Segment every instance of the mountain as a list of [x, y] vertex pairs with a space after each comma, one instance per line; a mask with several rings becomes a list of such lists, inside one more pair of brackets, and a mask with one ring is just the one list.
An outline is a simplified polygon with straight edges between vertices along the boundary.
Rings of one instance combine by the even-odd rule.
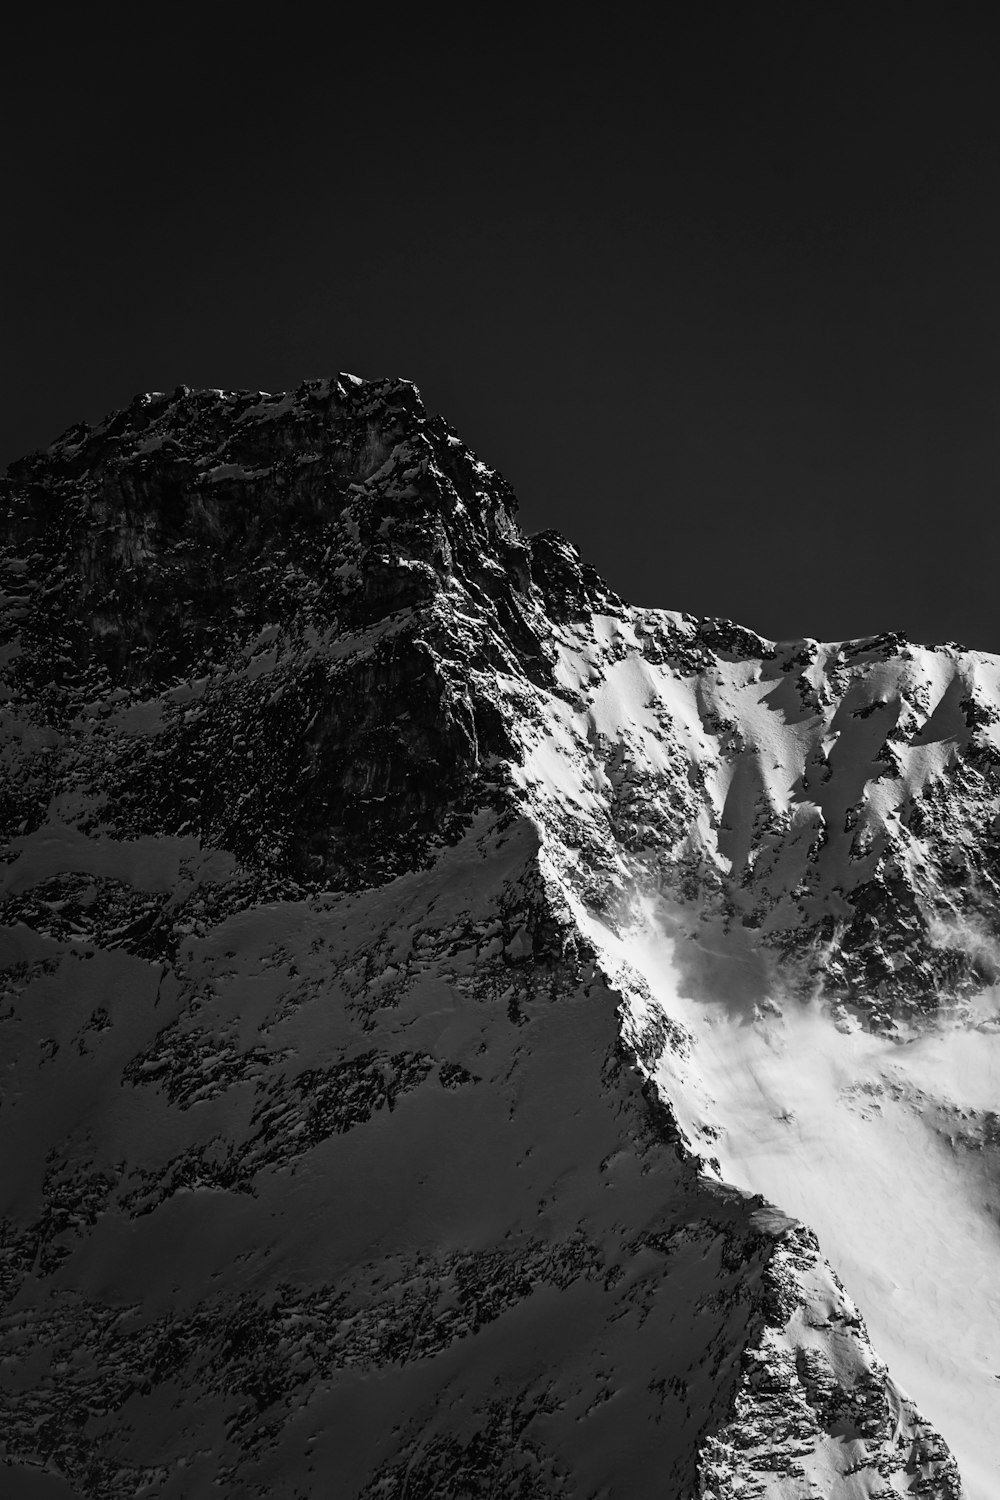
[[283, 394], [192, 390], [152, 395], [12, 466], [4, 483], [2, 757], [3, 824], [2, 1391], [7, 1493], [115, 1500], [125, 1496], [503, 1500], [889, 1500], [998, 1500], [1000, 1435], [1000, 1049], [1000, 660], [954, 646], [918, 647], [895, 635], [835, 644], [769, 642], [730, 622], [628, 607], [558, 534], [521, 535], [510, 487], [402, 382], [339, 377]]

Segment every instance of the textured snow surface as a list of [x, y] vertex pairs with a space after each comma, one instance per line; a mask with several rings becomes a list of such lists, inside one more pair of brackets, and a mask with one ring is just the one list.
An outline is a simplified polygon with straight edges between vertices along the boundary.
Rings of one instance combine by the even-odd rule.
[[[44, 1023], [43, 1066], [16, 1073], [5, 1097], [4, 1213], [28, 1227], [29, 1274], [5, 1315], [15, 1421], [57, 1413], [56, 1453], [92, 1487], [97, 1476], [73, 1449], [73, 1414], [82, 1402], [111, 1403], [105, 1492], [234, 1493], [367, 1492], [375, 1469], [393, 1494], [411, 1470], [417, 1494], [434, 1494], [438, 1465], [462, 1466], [462, 1446], [517, 1493], [683, 1492], [712, 1411], [721, 1417], [768, 1247], [743, 1224], [740, 1199], [704, 1201], [696, 1183], [649, 1130], [637, 1080], [616, 1057], [615, 999], [591, 970], [557, 996], [525, 970], [523, 881], [537, 844], [527, 824], [499, 835], [487, 820], [428, 871], [369, 894], [259, 906], [183, 943], [169, 972], [127, 954], [10, 931], [6, 965], [45, 965], [6, 1014], [15, 1057]], [[48, 1209], [54, 1174], [74, 1205], [61, 1216]], [[53, 835], [41, 829], [21, 856], [52, 847]], [[96, 1331], [83, 1308], [106, 1309]], [[145, 1462], [132, 1467], [130, 1433]]]
[[621, 934], [593, 932], [602, 949], [637, 969], [669, 1017], [696, 1039], [685, 1061], [667, 1060], [656, 1071], [657, 1084], [694, 1135], [710, 1126], [723, 1179], [766, 1197], [815, 1229], [824, 1250], [863, 1309], [875, 1344], [901, 1383], [946, 1432], [973, 1500], [991, 1500], [998, 1492], [997, 1454], [1000, 1449], [1000, 1191], [996, 1132], [982, 1127], [1000, 1097], [1000, 1047], [993, 996], [982, 1006], [980, 1028], [968, 1031], [948, 1021], [903, 1040], [835, 1026], [819, 1004], [785, 996], [774, 982], [762, 1005], [756, 975], [746, 982], [747, 958], [717, 933], [684, 934], [675, 913], [659, 913], [651, 902], [642, 920]]
[[[939, 991], [933, 1013], [907, 1015], [885, 1031], [862, 1029], [856, 1011], [822, 1001], [820, 975], [805, 986], [783, 972], [755, 932], [644, 881], [641, 858], [633, 863], [609, 925], [581, 902], [577, 919], [644, 1020], [650, 996], [680, 1039], [652, 1067], [656, 1084], [684, 1130], [722, 1180], [759, 1194], [808, 1224], [861, 1305], [875, 1343], [897, 1377], [948, 1436], [972, 1500], [994, 1500], [1000, 1493], [1000, 1148], [996, 1110], [1000, 1094], [1000, 991], [982, 986], [973, 999]], [[761, 930], [802, 923], [823, 909], [848, 914], [844, 887], [857, 882], [857, 850], [849, 839], [829, 840], [817, 858], [808, 841], [818, 825], [828, 829], [862, 798], [858, 826], [874, 829], [874, 848], [896, 837], [898, 854], [927, 879], [934, 850], [893, 824], [902, 805], [950, 767], [968, 729], [957, 700], [978, 690], [984, 703], [997, 704], [997, 664], [993, 659], [910, 648], [902, 661], [880, 663], [834, 699], [821, 667], [839, 648], [815, 648], [816, 713], [787, 715], [788, 696], [761, 680], [761, 662], [718, 663], [710, 681], [677, 678], [644, 662], [625, 627], [625, 650], [607, 663], [600, 630], [588, 649], [573, 641], [563, 655], [562, 681], [587, 695], [585, 712], [557, 713], [551, 736], [526, 758], [525, 783], [549, 801], [601, 818], [607, 796], [592, 760], [595, 739], [605, 764], [631, 762], [646, 776], [669, 776], [672, 747], [679, 744], [703, 771], [707, 805], [692, 834], [723, 868], [743, 869], [755, 856], [761, 803], [783, 815], [782, 835], [762, 881], [772, 905]], [[912, 745], [901, 748], [894, 774], [870, 786], [870, 767], [884, 736], [883, 716], [903, 717], [910, 698], [924, 710]], [[940, 937], [993, 958], [995, 939], [944, 904], [937, 918]], [[736, 764], [720, 761], [705, 728], [705, 700], [741, 746]], [[549, 848], [571, 893], [580, 886], [578, 861], [554, 843]], [[819, 746], [832, 772], [817, 786], [808, 773]], [[977, 828], [956, 825], [955, 843], [976, 839]]]
[[7, 482], [0, 657], [2, 1068], [0, 1419], [8, 1489], [97, 1500], [209, 1496], [618, 1500], [1000, 1500], [997, 1052], [1000, 1014], [1000, 661], [955, 647], [919, 648], [896, 636], [842, 643], [768, 642], [729, 622], [626, 607], [556, 535], [521, 536], [509, 488], [401, 383], [339, 378], [287, 392], [159, 392], [12, 468]]

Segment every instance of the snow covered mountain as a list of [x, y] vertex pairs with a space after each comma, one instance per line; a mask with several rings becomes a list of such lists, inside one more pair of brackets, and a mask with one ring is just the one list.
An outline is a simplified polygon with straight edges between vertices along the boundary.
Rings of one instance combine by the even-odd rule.
[[679, 1500], [886, 1500], [893, 1495], [1000, 1500], [1000, 990], [1000, 659], [888, 637], [835, 644], [769, 642], [729, 622], [627, 607], [558, 535], [522, 536], [508, 485], [423, 406], [412, 384], [341, 376], [281, 396], [207, 391], [153, 395], [11, 467], [5, 485], [2, 729], [3, 809], [2, 1382], [5, 1495], [298, 1497]]

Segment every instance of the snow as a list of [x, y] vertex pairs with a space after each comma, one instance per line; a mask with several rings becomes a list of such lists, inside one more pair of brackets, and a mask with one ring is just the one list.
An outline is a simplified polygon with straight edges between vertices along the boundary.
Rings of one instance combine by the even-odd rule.
[[[236, 419], [240, 422], [276, 420], [295, 409], [295, 393], [287, 393], [259, 401], [241, 411]], [[262, 397], [266, 397], [266, 393], [260, 393]]]
[[[285, 1335], [267, 1361], [286, 1392], [274, 1446], [242, 1452], [233, 1421], [248, 1399], [218, 1372], [216, 1344], [191, 1347], [180, 1375], [131, 1392], [111, 1430], [133, 1432], [142, 1462], [164, 1466], [157, 1492], [189, 1499], [215, 1493], [221, 1459], [242, 1463], [234, 1493], [358, 1492], [380, 1462], [419, 1455], [437, 1434], [476, 1433], [481, 1411], [512, 1403], [529, 1444], [558, 1454], [576, 1492], [618, 1487], [637, 1498], [685, 1489], [704, 1422], [722, 1410], [737, 1361], [755, 1264], [724, 1265], [725, 1210], [666, 1250], [651, 1249], [646, 1238], [684, 1218], [690, 1175], [649, 1135], [635, 1074], [616, 1075], [615, 999], [599, 980], [581, 978], [554, 1003], [547, 986], [532, 990], [531, 942], [517, 890], [538, 850], [534, 830], [524, 821], [500, 834], [484, 817], [430, 869], [371, 892], [257, 906], [182, 942], [172, 974], [122, 952], [94, 952], [85, 962], [33, 933], [15, 955], [56, 957], [13, 1001], [11, 1053], [29, 1057], [4, 1101], [8, 1147], [0, 1197], [15, 1222], [32, 1220], [54, 1148], [67, 1163], [114, 1163], [114, 1186], [94, 1222], [65, 1227], [66, 1257], [40, 1285], [32, 1275], [8, 1316], [8, 1335], [36, 1351], [18, 1377], [53, 1394], [89, 1377], [93, 1336], [73, 1323], [82, 1306], [108, 1308], [139, 1349], [157, 1350], [170, 1329], [211, 1314], [223, 1329], [248, 1305], [267, 1320], [275, 1303], [290, 1302]], [[198, 1172], [253, 1142], [260, 1112], [309, 1069], [322, 1069], [375, 1049], [387, 1062], [401, 1049], [438, 1060], [427, 1082], [350, 1127], [306, 1143], [310, 1093], [255, 1148], [264, 1154], [250, 1193], [176, 1176], [174, 1162], [194, 1162]], [[204, 1094], [180, 1109], [168, 1094], [185, 1070], [184, 1039], [203, 1045]], [[58, 829], [24, 849], [40, 869], [83, 862], [80, 847]], [[260, 1048], [262, 1092], [251, 1074], [219, 1081], [219, 1062]], [[101, 1004], [112, 1022], [80, 1051], [80, 1019]], [[33, 1065], [39, 1019], [57, 1046], [44, 1072]], [[442, 1063], [464, 1068], [477, 1080], [450, 1090], [437, 1080]], [[399, 1324], [409, 1328], [409, 1351], [377, 1357]], [[331, 1350], [329, 1374], [317, 1381], [309, 1350]], [[108, 841], [89, 841], [95, 872], [108, 866]], [[126, 1087], [123, 1064], [146, 1058]], [[518, 997], [520, 1021], [510, 1020], [507, 997]]]
[[0, 1484], [5, 1500], [76, 1500], [75, 1493], [63, 1478], [40, 1468], [18, 1465], [8, 1466], [4, 1464], [0, 1471]]
[[[709, 1176], [759, 1195], [810, 1227], [865, 1316], [877, 1353], [951, 1446], [971, 1500], [1000, 1500], [1000, 1130], [1000, 992], [986, 992], [972, 1003], [940, 995], [937, 1021], [874, 1034], [837, 1007], [792, 995], [757, 934], [662, 893], [652, 854], [626, 858], [613, 831], [619, 766], [643, 777], [645, 814], [684, 796], [684, 764], [702, 778], [707, 802], [696, 808], [689, 835], [707, 859], [735, 876], [747, 867], [776, 904], [757, 930], [779, 930], [826, 911], [842, 921], [852, 918], [849, 890], [873, 873], [884, 847], [925, 882], [942, 852], [912, 834], [899, 815], [911, 799], [942, 782], [971, 733], [961, 703], [973, 693], [989, 708], [1000, 703], [1000, 668], [994, 659], [912, 646], [890, 657], [840, 644], [795, 643], [777, 650], [810, 658], [801, 675], [815, 696], [800, 703], [784, 665], [720, 657], [698, 676], [630, 649], [627, 632], [600, 618], [563, 634], [556, 675], [576, 710], [557, 700], [542, 709], [547, 733], [524, 733], [524, 769], [517, 774], [543, 834], [543, 860], [639, 1027], [648, 1019], [647, 994], [692, 1041], [690, 1052], [666, 1047], [653, 1075]], [[603, 912], [585, 891], [587, 868], [558, 813], [570, 804], [585, 818], [584, 846], [619, 864], [618, 898]], [[972, 921], [943, 914], [927, 918], [933, 941], [997, 961], [997, 944]], [[644, 611], [640, 645], [656, 638], [656, 616]], [[892, 742], [898, 773], [878, 761], [895, 726]], [[761, 841], [761, 806], [781, 830]], [[975, 837], [976, 822], [955, 828], [955, 838]], [[852, 806], [859, 810], [855, 834], [844, 821]], [[995, 797], [974, 818], [996, 816]], [[807, 868], [814, 873], [807, 894], [799, 887]]]
[[[655, 1077], [695, 1143], [711, 1125], [710, 1145], [725, 1181], [763, 1196], [811, 1227], [866, 1318], [876, 1348], [900, 1382], [945, 1435], [959, 1462], [970, 1500], [999, 1500], [996, 1454], [1000, 1449], [1000, 1193], [995, 1154], [956, 1145], [939, 1123], [994, 1110], [1000, 1097], [1000, 1033], [948, 1025], [901, 1042], [857, 1030], [839, 1030], [823, 1007], [785, 997], [764, 964], [718, 932], [681, 936], [679, 917], [649, 899], [636, 923], [617, 935], [584, 917], [614, 973], [625, 961], [642, 975], [656, 999], [695, 1039], [689, 1060], [665, 1059]], [[980, 1022], [997, 1013], [999, 999], [981, 1004]]]
[[101, 878], [126, 881], [139, 890], [165, 893], [177, 887], [182, 860], [193, 861], [201, 879], [224, 881], [236, 870], [236, 860], [224, 851], [202, 851], [197, 839], [189, 837], [166, 838], [149, 836], [130, 841], [120, 841], [110, 838], [89, 838], [76, 829], [60, 823], [47, 823], [30, 835], [17, 841], [11, 846], [18, 853], [11, 863], [0, 869], [0, 898], [5, 898], [54, 876], [69, 873], [85, 873]]

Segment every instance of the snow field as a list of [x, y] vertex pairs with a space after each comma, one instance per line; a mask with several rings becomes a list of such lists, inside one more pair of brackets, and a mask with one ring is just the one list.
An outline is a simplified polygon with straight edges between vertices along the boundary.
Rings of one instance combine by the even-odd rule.
[[[970, 1500], [1000, 1500], [1000, 996], [988, 993], [972, 1003], [937, 996], [938, 1018], [919, 1031], [867, 1032], [843, 1008], [790, 997], [778, 976], [777, 959], [759, 940], [820, 920], [851, 921], [853, 892], [893, 859], [925, 897], [933, 942], [977, 954], [997, 968], [996, 943], [963, 915], [937, 874], [946, 850], [910, 823], [907, 808], [927, 793], [933, 803], [974, 736], [985, 749], [1000, 746], [1000, 667], [994, 659], [955, 649], [817, 642], [736, 644], [707, 656], [687, 618], [635, 611], [626, 620], [600, 619], [566, 631], [557, 672], [566, 697], [542, 708], [543, 731], [527, 737], [521, 783], [543, 835], [541, 859], [626, 1002], [625, 1029], [634, 1041], [655, 1031], [657, 1006], [669, 1025], [654, 1080], [708, 1176], [763, 1197], [807, 1225], [861, 1309], [878, 1355], [954, 1451]], [[692, 857], [710, 875], [705, 895], [675, 905], [662, 894], [662, 869]], [[843, 1476], [844, 1453], [837, 1441], [809, 1462], [832, 1465], [827, 1476], [809, 1471], [820, 1492], [862, 1497], [877, 1480]], [[958, 845], [998, 811], [988, 797], [955, 823]], [[749, 930], [710, 899], [713, 866]], [[635, 819], [644, 842], [637, 851], [622, 841]], [[888, 948], [894, 963], [906, 963], [906, 951]], [[594, 870], [608, 881], [595, 899]]]
[[707, 940], [682, 935], [675, 914], [648, 903], [634, 926], [620, 936], [591, 928], [613, 965], [626, 962], [639, 972], [668, 1015], [694, 1038], [689, 1058], [664, 1057], [654, 1076], [695, 1146], [706, 1152], [706, 1124], [723, 1180], [763, 1197], [815, 1229], [822, 1248], [861, 1308], [878, 1354], [948, 1442], [959, 1463], [970, 1500], [999, 1500], [1000, 1486], [1000, 1151], [981, 1126], [1000, 1096], [1000, 1034], [990, 1028], [989, 1002], [983, 1003], [978, 1031], [943, 1022], [938, 1029], [902, 1041], [838, 1027], [821, 1005], [783, 998], [777, 987], [760, 1002], [760, 972], [716, 931]]

